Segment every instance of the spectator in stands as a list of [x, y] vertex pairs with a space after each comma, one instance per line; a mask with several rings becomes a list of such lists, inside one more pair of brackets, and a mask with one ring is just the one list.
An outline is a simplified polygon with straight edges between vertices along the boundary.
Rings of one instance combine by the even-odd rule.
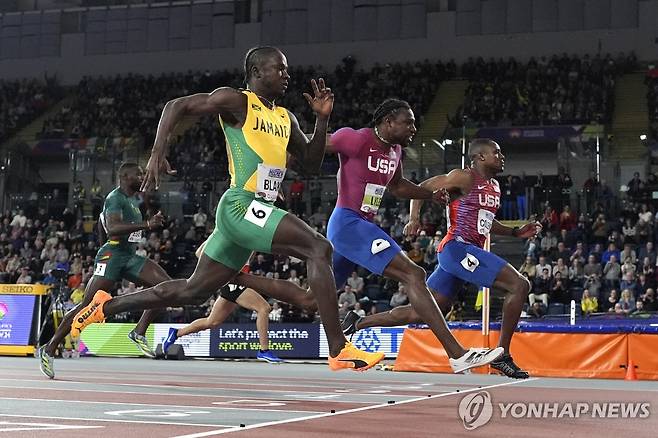
[[541, 249], [541, 253], [546, 256], [547, 255], [553, 255], [553, 250], [557, 248], [557, 243], [558, 245], [557, 239], [549, 229], [546, 229], [545, 236], [541, 239], [541, 243], [540, 245]]
[[643, 260], [641, 267], [641, 274], [645, 275], [647, 279], [649, 279], [655, 281], [656, 273], [655, 267], [655, 263], [652, 263], [650, 257], [646, 256]]
[[23, 209], [19, 209], [19, 210], [14, 216], [10, 224], [9, 223], [10, 227], [16, 227], [21, 228], [25, 227], [27, 221], [27, 217], [25, 216], [24, 211]]
[[396, 292], [392, 295], [389, 303], [391, 308], [396, 308], [394, 307], [402, 306], [408, 304], [408, 297], [403, 284], [399, 284]]
[[604, 244], [607, 240], [609, 229], [604, 213], [600, 213], [592, 225], [592, 232], [594, 239], [596, 243]]
[[630, 244], [624, 244], [623, 248], [625, 248], [620, 252], [619, 256], [619, 260], [624, 260], [625, 263], [629, 258], [629, 262], [633, 264], [636, 264], [638, 260], [637, 257], [636, 251], [633, 249], [634, 245]]
[[363, 278], [358, 275], [357, 271], [353, 271], [350, 277], [347, 279], [347, 283], [355, 293], [358, 296], [362, 296], [365, 283]]
[[552, 271], [552, 275], [554, 278], [559, 271], [561, 278], [565, 279], [568, 278], [569, 271], [568, 270], [568, 266], [565, 265], [564, 260], [565, 259], [559, 258], [555, 266], [554, 265]]
[[347, 313], [347, 312], [353, 309], [357, 299], [355, 294], [350, 286], [346, 284], [343, 291], [338, 298], [339, 314], [342, 319]]
[[516, 218], [516, 213], [517, 209], [516, 202], [516, 193], [514, 192], [513, 181], [513, 175], [509, 175], [500, 181], [500, 186], [502, 209], [502, 218], [505, 220], [511, 220]]
[[534, 286], [529, 295], [529, 302], [531, 306], [534, 304], [537, 299], [541, 300], [546, 308], [548, 306], [548, 302], [549, 294], [551, 290], [552, 286], [552, 280], [550, 275], [550, 271], [548, 267], [541, 269], [541, 275], [535, 278]]
[[651, 312], [655, 312], [658, 311], [658, 301], [655, 296], [655, 289], [649, 288], [644, 295], [640, 297], [643, 303], [644, 310]]
[[592, 313], [598, 312], [598, 301], [596, 297], [591, 297], [588, 289], [584, 289], [581, 299], [581, 308], [583, 313], [587, 316]]
[[645, 183], [641, 180], [639, 172], [635, 172], [632, 179], [627, 183], [628, 190], [628, 194], [629, 198], [633, 201], [640, 201], [644, 197]]
[[602, 310], [609, 312], [615, 312], [615, 307], [619, 300], [618, 292], [617, 289], [611, 289], [608, 297], [605, 301]]
[[289, 209], [293, 211], [296, 215], [300, 216], [304, 213], [303, 208], [303, 196], [305, 185], [303, 181], [299, 177], [295, 177], [289, 188]]
[[[574, 259], [568, 271], [568, 285], [579, 285], [583, 283], [585, 275], [583, 266], [579, 259]], [[600, 269], [600, 265], [598, 265]]]
[[621, 255], [615, 243], [609, 243], [608, 245], [608, 249], [604, 252], [603, 253], [601, 257], [601, 263], [605, 265], [607, 263], [611, 260], [612, 256], [614, 256], [616, 261], [619, 261]]
[[603, 271], [606, 287], [611, 288], [618, 288], [621, 275], [621, 267], [617, 261], [617, 257], [615, 255], [611, 255], [608, 262], [604, 266]]
[[197, 232], [204, 233], [208, 219], [208, 216], [203, 208], [204, 207], [199, 207], [198, 211], [194, 214], [193, 219], [194, 225], [196, 228]]
[[274, 299], [271, 306], [272, 306], [271, 310], [269, 314], [269, 320], [273, 322], [281, 322], [283, 317], [283, 310], [280, 306], [279, 302], [275, 300]]
[[601, 277], [594, 274], [589, 276], [585, 276], [582, 284], [582, 288], [590, 290], [590, 295], [598, 298], [602, 296], [601, 290], [602, 286]]
[[564, 205], [563, 209], [559, 219], [560, 223], [560, 229], [570, 231], [575, 228], [577, 223], [576, 218], [571, 209], [568, 205]]
[[538, 254], [539, 250], [539, 241], [538, 241], [536, 236], [533, 236], [525, 242], [524, 247], [524, 252], [526, 256], [530, 257], [534, 260]]
[[524, 263], [519, 267], [519, 272], [526, 275], [530, 281], [533, 281], [536, 276], [536, 265], [533, 258], [530, 256], [526, 256]]
[[635, 301], [631, 293], [628, 289], [622, 289], [621, 296], [617, 304], [621, 305], [623, 312], [628, 315], [635, 310]]
[[629, 273], [623, 275], [622, 279], [619, 285], [620, 289], [629, 291], [633, 297], [639, 296], [640, 292], [638, 283], [633, 273], [629, 272]]
[[28, 267], [22, 267], [20, 270], [20, 274], [16, 280], [15, 282], [18, 284], [32, 284], [33, 282]]
[[560, 271], [556, 271], [553, 280], [549, 296], [551, 302], [556, 302], [565, 304], [568, 303], [569, 299], [567, 292], [567, 287]]

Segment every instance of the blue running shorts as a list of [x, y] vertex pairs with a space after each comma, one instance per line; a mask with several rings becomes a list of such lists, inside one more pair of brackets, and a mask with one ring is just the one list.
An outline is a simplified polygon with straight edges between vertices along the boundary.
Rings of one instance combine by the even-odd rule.
[[335, 208], [328, 221], [327, 238], [334, 246], [333, 261], [333, 267], [336, 286], [341, 288], [357, 264], [376, 274], [381, 275], [396, 255], [402, 251], [399, 245], [377, 225], [364, 219], [355, 211], [345, 208]]
[[446, 244], [441, 252], [437, 254], [438, 264], [434, 271], [427, 280], [428, 287], [444, 296], [451, 298], [463, 283], [468, 282], [478, 286], [491, 288], [500, 271], [508, 264], [500, 257], [477, 246], [454, 239]]

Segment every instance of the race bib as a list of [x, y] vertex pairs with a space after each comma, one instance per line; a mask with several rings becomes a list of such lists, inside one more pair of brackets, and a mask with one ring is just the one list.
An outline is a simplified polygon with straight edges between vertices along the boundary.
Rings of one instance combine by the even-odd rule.
[[365, 188], [364, 195], [362, 203], [361, 210], [366, 213], [376, 213], [378, 210], [382, 200], [386, 187], [381, 185], [374, 184], [368, 183]]
[[107, 265], [104, 263], [97, 263], [94, 271], [94, 275], [103, 276], [104, 276], [106, 269]]
[[478, 229], [478, 233], [482, 235], [488, 235], [492, 227], [493, 221], [495, 217], [494, 213], [483, 209], [478, 210], [478, 220], [477, 225]]
[[257, 170], [257, 180], [256, 197], [264, 199], [271, 202], [276, 201], [280, 187], [286, 172], [285, 168], [281, 169], [281, 168], [274, 167], [259, 163]]
[[255, 200], [253, 200], [249, 206], [245, 215], [244, 218], [248, 221], [260, 227], [264, 227], [267, 221], [273, 210], [273, 207], [265, 205]]
[[474, 256], [468, 253], [467, 253], [465, 257], [461, 262], [462, 267], [470, 272], [474, 272], [475, 270], [479, 265], [479, 260]]
[[130, 234], [128, 238], [128, 242], [133, 243], [137, 243], [141, 241], [142, 237], [142, 230], [138, 230]]

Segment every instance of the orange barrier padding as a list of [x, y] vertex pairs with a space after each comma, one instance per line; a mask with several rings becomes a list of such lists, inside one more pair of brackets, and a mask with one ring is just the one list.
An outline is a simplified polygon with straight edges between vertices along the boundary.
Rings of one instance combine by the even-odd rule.
[[[628, 354], [628, 341], [625, 334], [591, 334], [525, 332], [514, 334], [511, 345], [511, 353], [515, 361], [521, 368], [525, 369], [533, 376], [599, 378], [624, 378], [625, 370], [619, 365], [626, 365]], [[498, 332], [493, 332], [490, 339], [491, 345], [498, 345]]]
[[[628, 337], [624, 334], [574, 334], [552, 333], [515, 333], [511, 346], [511, 353], [519, 366], [527, 370], [534, 376], [608, 378], [624, 379], [625, 371], [620, 365], [626, 365], [628, 357]], [[450, 372], [446, 354], [430, 330], [406, 329], [404, 335], [394, 369], [400, 371]], [[482, 336], [479, 331], [469, 330], [453, 330], [453, 334], [465, 346], [482, 346]], [[497, 345], [499, 332], [490, 332], [489, 346]], [[638, 367], [638, 377], [642, 378], [640, 372]]]
[[628, 334], [629, 342], [629, 361], [632, 360], [637, 367], [635, 371], [639, 380], [658, 380], [658, 336], [649, 334]]
[[[448, 361], [448, 357], [444, 349], [431, 330], [421, 329], [410, 329], [405, 329], [399, 352], [394, 367], [395, 371], [407, 371], [438, 372], [451, 373], [452, 371]], [[482, 347], [484, 339], [480, 331], [470, 330], [453, 330], [454, 337], [466, 348], [473, 347]], [[486, 373], [487, 369], [483, 367], [472, 372]]]

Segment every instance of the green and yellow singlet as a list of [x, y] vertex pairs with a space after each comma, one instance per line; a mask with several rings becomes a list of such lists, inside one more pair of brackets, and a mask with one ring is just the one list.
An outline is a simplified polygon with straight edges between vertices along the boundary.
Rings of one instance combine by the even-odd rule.
[[256, 198], [261, 198], [269, 202], [275, 201], [286, 171], [287, 150], [291, 129], [291, 122], [288, 112], [285, 108], [276, 106], [272, 110], [263, 104], [256, 94], [249, 90], [241, 90], [247, 97], [247, 105], [246, 118], [242, 128], [234, 128], [224, 123], [220, 115], [219, 120], [225, 134], [228, 160], [228, 166], [231, 177], [230, 188], [237, 188], [254, 193]]

